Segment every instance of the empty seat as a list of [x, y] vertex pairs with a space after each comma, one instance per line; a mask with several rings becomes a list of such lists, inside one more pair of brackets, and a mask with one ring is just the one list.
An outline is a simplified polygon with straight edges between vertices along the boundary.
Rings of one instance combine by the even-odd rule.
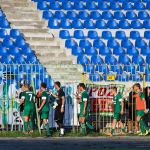
[[84, 69], [84, 72], [89, 73], [94, 73], [95, 72], [95, 68], [94, 65], [90, 64], [86, 65], [83, 65]]
[[136, 3], [134, 3], [134, 9], [139, 10], [145, 10], [145, 6], [144, 3], [140, 2], [141, 3], [138, 2]]
[[50, 3], [50, 7], [49, 5], [50, 9], [55, 10], [61, 10], [61, 4], [60, 6], [59, 2], [55, 1], [55, 2]]
[[89, 64], [89, 60], [86, 55], [80, 55], [79, 57], [78, 55], [77, 62], [79, 64]]
[[89, 18], [89, 13], [86, 11], [80, 11], [78, 15], [79, 18], [83, 20], [88, 20]]
[[108, 3], [104, 2], [98, 2], [98, 8], [101, 10], [109, 10], [109, 6]]
[[2, 56], [1, 61], [1, 63], [8, 64], [12, 64], [13, 62], [12, 58], [8, 55], [6, 56]]
[[92, 45], [89, 40], [80, 40], [79, 45], [79, 46], [83, 48], [89, 47], [93, 46]]
[[115, 37], [118, 39], [125, 39], [126, 37], [126, 33], [123, 31], [117, 31]]
[[150, 73], [150, 69], [148, 65], [148, 64], [144, 65], [138, 65], [137, 70], [138, 71], [148, 74]]
[[60, 26], [61, 28], [66, 29], [71, 29], [72, 27], [69, 19], [63, 19], [62, 21], [61, 19]]
[[47, 19], [51, 19], [54, 18], [54, 13], [53, 15], [52, 11], [44, 11], [43, 14], [43, 18]]
[[4, 45], [2, 46], [8, 47], [8, 48], [14, 45], [14, 44], [10, 37], [8, 37], [4, 39], [2, 44]]
[[60, 27], [60, 25], [58, 19], [50, 19], [48, 23], [48, 27], [54, 29], [59, 29]]
[[5, 19], [0, 19], [0, 27], [3, 28], [10, 28], [10, 23], [4, 18]]
[[122, 5], [122, 8], [125, 10], [132, 10], [133, 8], [133, 7], [132, 3], [128, 2], [124, 2]]
[[146, 58], [146, 63], [150, 64], [150, 57], [149, 54]]
[[127, 52], [128, 55], [132, 55], [133, 56], [134, 55], [138, 55], [139, 53], [139, 51], [133, 46], [134, 47], [127, 48], [126, 54]]
[[49, 6], [46, 1], [41, 1], [43, 2], [38, 2], [37, 4], [37, 8], [41, 10], [48, 10], [49, 8]]
[[95, 2], [93, 1], [89, 2], [86, 3], [86, 8], [89, 10], [97, 10], [97, 6]]
[[83, 30], [75, 30], [74, 33], [74, 37], [77, 39], [84, 39], [85, 37]]
[[8, 52], [10, 55], [19, 56], [20, 56], [20, 52], [18, 48], [14, 46], [13, 46], [9, 48]]
[[102, 18], [100, 13], [97, 11], [92, 11], [90, 14], [90, 18], [96, 20], [98, 20]]
[[94, 40], [93, 42], [93, 46], [96, 48], [98, 48], [105, 47], [105, 43], [101, 40]]
[[130, 29], [130, 23], [126, 20], [122, 20], [120, 21], [119, 22], [119, 27], [123, 29]]
[[121, 5], [117, 2], [113, 2], [111, 3], [110, 4], [110, 9], [115, 10], [121, 10]]
[[100, 55], [93, 55], [91, 58], [91, 63], [94, 64], [103, 64], [104, 62], [102, 58], [101, 59]]
[[103, 19], [108, 20], [113, 19], [113, 16], [111, 12], [109, 11], [105, 11], [103, 12], [102, 13], [102, 17]]
[[145, 31], [144, 34], [144, 38], [149, 39], [150, 39], [150, 31]]
[[107, 24], [108, 28], [113, 29], [118, 29], [119, 27], [118, 28], [118, 24], [115, 20], [111, 20], [107, 22]]
[[69, 40], [66, 40], [65, 45], [67, 48], [71, 48], [79, 46], [78, 45], [76, 41], [72, 39], [68, 39]]
[[20, 56], [20, 57], [15, 56], [14, 61], [15, 64], [25, 64], [26, 62], [24, 58], [25, 57]]
[[33, 64], [38, 64], [38, 60], [37, 60], [36, 56], [31, 56], [33, 57], [29, 56], [28, 56], [26, 60], [26, 62], [30, 64], [30, 63]]
[[114, 18], [118, 20], [122, 20], [126, 18], [125, 17], [124, 13], [120, 11], [116, 11], [115, 13], [114, 11]]
[[7, 30], [3, 29], [0, 29], [0, 38], [5, 38], [8, 34], [7, 35]]
[[85, 8], [85, 6], [83, 2], [81, 1], [77, 2], [75, 2], [74, 5], [74, 9], [79, 10], [84, 10]]
[[136, 69], [135, 65], [129, 64], [131, 65], [125, 65], [124, 67], [124, 71], [129, 72], [132, 74], [135, 74], [136, 73]]
[[102, 55], [108, 55], [112, 54], [111, 50], [107, 47], [100, 47], [99, 50], [99, 54]]
[[27, 45], [25, 45], [21, 48], [23, 49], [20, 51], [23, 55], [30, 55], [30, 57], [33, 53], [32, 49]]
[[55, 14], [55, 18], [60, 19], [65, 19], [66, 17], [65, 13], [62, 11], [56, 11]]
[[127, 11], [126, 14], [126, 18], [130, 20], [134, 20], [137, 19], [137, 16], [135, 12], [133, 11]]
[[66, 19], [67, 18], [71, 20], [77, 19], [78, 16], [76, 12], [74, 11], [67, 11], [66, 15]]
[[21, 37], [22, 35], [18, 29], [11, 29], [10, 32], [10, 36], [14, 38]]
[[72, 50], [72, 54], [76, 56], [78, 56], [84, 54], [83, 49], [80, 47], [73, 47]]
[[26, 45], [26, 43], [24, 39], [22, 38], [17, 38], [15, 44], [16, 46], [21, 48], [22, 47]]
[[107, 29], [107, 26], [104, 20], [99, 20], [97, 21], [96, 22], [96, 27], [99, 29]]
[[113, 54], [115, 55], [119, 55], [117, 56], [125, 54], [125, 50], [121, 47], [120, 46], [118, 47], [113, 48]]
[[130, 76], [130, 80], [133, 81], [138, 82], [142, 81], [142, 78], [140, 74], [138, 73], [135, 74]]
[[73, 6], [71, 2], [70, 1], [66, 2], [68, 1], [62, 3], [62, 8], [65, 10], [72, 10], [73, 8]]
[[138, 18], [142, 20], [150, 19], [149, 18], [149, 16], [148, 12], [144, 11], [140, 11], [138, 14]]
[[122, 66], [118, 65], [111, 65], [111, 71], [116, 72], [118, 74], [122, 74], [123, 71]]
[[146, 56], [149, 55], [150, 57], [150, 47], [144, 47], [142, 48], [141, 49], [141, 54]]
[[112, 33], [109, 31], [103, 31], [102, 34], [102, 38], [107, 39], [111, 39], [112, 37]]
[[63, 39], [67, 39], [71, 38], [71, 36], [68, 30], [61, 30], [59, 34], [59, 37]]
[[143, 23], [143, 27], [147, 29], [150, 29], [150, 20], [145, 20]]
[[79, 20], [73, 20], [72, 23], [72, 28], [79, 29], [83, 29], [83, 25], [81, 21]]
[[89, 31], [88, 32], [88, 38], [93, 39], [98, 39], [99, 37], [97, 31], [91, 31], [93, 30]]
[[149, 1], [146, 5], [146, 9], [150, 10], [150, 3]]
[[135, 39], [139, 39], [140, 37], [140, 33], [137, 31], [131, 31], [130, 34], [130, 38]]
[[147, 43], [142, 39], [137, 39], [135, 43], [135, 46], [139, 48], [146, 48], [147, 47]]
[[84, 21], [84, 28], [89, 29], [95, 29], [95, 25], [93, 21], [91, 20], [88, 20]]
[[129, 48], [133, 46], [133, 43], [128, 39], [124, 39], [123, 41], [122, 39], [121, 46], [125, 48]]
[[105, 58], [105, 62], [106, 64], [115, 65], [117, 64], [117, 59], [112, 55], [107, 55]]
[[4, 56], [4, 57], [8, 55], [6, 48], [0, 45], [0, 56]]
[[130, 58], [126, 55], [120, 55], [119, 58], [118, 63], [126, 65], [129, 65], [131, 62]]
[[137, 64], [135, 65], [140, 65], [144, 64], [144, 60], [142, 56], [138, 55], [136, 55], [132, 57], [132, 63]]
[[94, 82], [98, 82], [103, 80], [103, 79], [100, 74], [96, 73], [94, 74], [90, 74], [89, 79]]
[[97, 54], [97, 50], [93, 47], [86, 47], [85, 50], [85, 54], [88, 55], [96, 55]]
[[121, 75], [117, 75], [116, 80], [123, 82], [125, 82], [129, 81], [129, 77], [127, 73], [123, 72]]
[[135, 29], [139, 29], [143, 28], [143, 24], [138, 20], [133, 20], [131, 23], [131, 28]]
[[111, 48], [115, 48], [120, 46], [118, 42], [114, 39], [109, 39], [107, 43], [107, 46]]

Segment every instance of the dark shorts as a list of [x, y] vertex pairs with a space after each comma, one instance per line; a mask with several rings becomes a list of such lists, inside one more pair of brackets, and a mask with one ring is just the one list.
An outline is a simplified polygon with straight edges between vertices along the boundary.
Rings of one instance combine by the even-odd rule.
[[117, 119], [115, 120], [120, 121], [121, 119], [121, 114], [119, 113], [114, 113], [114, 119]]
[[48, 119], [49, 117], [49, 111], [42, 111], [41, 114], [41, 119]]
[[[61, 106], [57, 106], [55, 110], [54, 120], [57, 122], [58, 121], [61, 123], [63, 123], [64, 111], [62, 114], [61, 110]], [[64, 109], [65, 109], [65, 108], [64, 107]]]

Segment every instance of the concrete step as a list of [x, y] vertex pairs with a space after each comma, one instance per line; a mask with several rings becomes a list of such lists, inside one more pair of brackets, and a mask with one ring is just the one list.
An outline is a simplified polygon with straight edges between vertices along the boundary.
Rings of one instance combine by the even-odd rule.
[[52, 40], [54, 40], [54, 38], [52, 34], [51, 33], [47, 33], [41, 32], [43, 33], [38, 33], [34, 34], [36, 33], [24, 32], [24, 35], [27, 39], [28, 37], [32, 38], [30, 37], [35, 38], [45, 38], [43, 39], [50, 38]]
[[41, 46], [59, 46], [57, 42], [58, 41], [56, 41], [52, 40], [54, 41], [50, 40], [42, 40], [44, 41], [40, 40], [41, 41], [37, 40], [32, 41], [34, 40], [26, 40], [27, 43], [30, 43], [31, 46], [36, 46], [34, 47]]
[[11, 7], [12, 5], [12, 9], [14, 7], [35, 7], [36, 5], [36, 3], [30, 2], [22, 2], [22, 0], [18, 1], [15, 2], [10, 0], [11, 1], [4, 0], [0, 0], [2, 1], [1, 4], [3, 7]]
[[50, 33], [50, 29], [46, 28], [42, 29], [42, 28], [38, 29], [20, 29], [21, 32], [25, 34], [28, 33], [36, 35], [35, 34], [35, 33], [38, 34], [48, 33], [53, 34], [51, 33]]

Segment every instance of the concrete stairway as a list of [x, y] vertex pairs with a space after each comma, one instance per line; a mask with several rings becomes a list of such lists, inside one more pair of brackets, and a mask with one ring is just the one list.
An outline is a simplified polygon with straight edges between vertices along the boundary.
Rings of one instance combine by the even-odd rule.
[[36, 3], [35, 3], [30, 0], [0, 0], [0, 5], [10, 23], [11, 23], [11, 27], [16, 29], [20, 29], [22, 33], [23, 33], [27, 43], [29, 43], [31, 47], [35, 52], [38, 58], [42, 64], [46, 67], [49, 74], [51, 75], [54, 80], [58, 80], [62, 82], [62, 83], [75, 82], [80, 82], [81, 80], [82, 68], [80, 65], [74, 65], [76, 61], [76, 58], [71, 55], [69, 51], [65, 49], [62, 45], [62, 42], [52, 34], [51, 30], [47, 27], [48, 22], [42, 19], [42, 12], [38, 10], [37, 11]]

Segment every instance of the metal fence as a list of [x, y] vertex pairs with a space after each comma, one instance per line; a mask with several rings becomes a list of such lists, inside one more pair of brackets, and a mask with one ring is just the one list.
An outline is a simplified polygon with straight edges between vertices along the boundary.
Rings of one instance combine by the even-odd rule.
[[[143, 88], [143, 91], [146, 95], [147, 108], [150, 108], [150, 102], [149, 95], [150, 97], [149, 83], [145, 81], [147, 73], [148, 65], [140, 68], [145, 68], [143, 72], [137, 71], [133, 74], [139, 73], [142, 78], [137, 78], [137, 81], [131, 77], [130, 80], [116, 80], [118, 76], [122, 77], [122, 72], [118, 72], [110, 74], [105, 69], [105, 72], [101, 72], [100, 75], [103, 79], [95, 78], [95, 74], [98, 74], [98, 69], [97, 72], [88, 69], [88, 65], [85, 67], [84, 65], [84, 70], [81, 74], [84, 83], [86, 83], [87, 89], [89, 93], [91, 106], [89, 120], [94, 127], [95, 132], [102, 133], [109, 131], [111, 129], [113, 117], [113, 106], [109, 106], [108, 103], [113, 98], [110, 94], [110, 90], [112, 86], [116, 86], [118, 90], [125, 98], [124, 105], [125, 103], [125, 111], [123, 116], [122, 114], [122, 120], [126, 129], [126, 131], [130, 131], [134, 132], [138, 130], [138, 126], [136, 122], [135, 111], [135, 102], [131, 93], [129, 97], [129, 94], [132, 89], [132, 85], [136, 82], [140, 82]], [[23, 125], [23, 119], [20, 112], [19, 103], [20, 81], [23, 80], [27, 80], [30, 84], [35, 86], [37, 91], [40, 87], [40, 81], [46, 82], [49, 88], [53, 88], [53, 81], [47, 73], [45, 68], [41, 65], [35, 64], [28, 65], [24, 65], [10, 64], [11, 65], [0, 64], [0, 125], [2, 130], [21, 130]], [[79, 121], [78, 123], [79, 106], [74, 95], [76, 93], [78, 81], [74, 81], [67, 83], [63, 84], [63, 89], [66, 95], [65, 110], [64, 124], [66, 129], [71, 129], [75, 132], [79, 132]], [[54, 111], [50, 106], [49, 119], [49, 124], [51, 128], [58, 128], [54, 120]], [[145, 122], [149, 125], [148, 115], [145, 115]], [[116, 133], [120, 133], [120, 128], [121, 127], [117, 126]], [[108, 69], [113, 66], [107, 66]], [[135, 66], [135, 67], [140, 69], [139, 66]], [[72, 68], [68, 64], [68, 68]], [[127, 70], [127, 75], [129, 76], [129, 73]], [[70, 76], [74, 76], [71, 73]], [[130, 75], [132, 75], [131, 71]], [[100, 66], [97, 67], [100, 68]]]

